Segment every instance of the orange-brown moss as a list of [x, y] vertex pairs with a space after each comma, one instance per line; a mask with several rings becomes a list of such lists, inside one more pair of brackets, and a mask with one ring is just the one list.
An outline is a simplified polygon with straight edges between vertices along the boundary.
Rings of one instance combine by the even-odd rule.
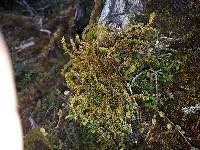
[[104, 2], [102, 1], [104, 0], [95, 0], [95, 5], [92, 11], [89, 23], [90, 25], [95, 24], [97, 23], [100, 16], [101, 11], [103, 7]]

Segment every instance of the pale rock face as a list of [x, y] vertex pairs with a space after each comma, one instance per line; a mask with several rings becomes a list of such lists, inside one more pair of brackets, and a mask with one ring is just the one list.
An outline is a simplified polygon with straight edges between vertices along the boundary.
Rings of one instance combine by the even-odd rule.
[[[112, 24], [112, 26], [116, 28], [119, 27], [124, 27], [129, 24], [135, 22], [134, 19], [134, 17], [136, 14], [139, 15], [143, 9], [143, 5], [142, 0], [106, 0], [99, 20], [99, 24], [103, 25]], [[129, 16], [131, 15], [132, 17], [130, 18]]]

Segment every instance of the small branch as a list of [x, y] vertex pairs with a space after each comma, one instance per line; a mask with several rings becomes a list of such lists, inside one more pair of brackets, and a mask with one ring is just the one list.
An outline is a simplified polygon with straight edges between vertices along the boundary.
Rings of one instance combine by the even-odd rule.
[[[132, 87], [134, 83], [144, 72], [143, 70], [142, 72], [141, 72], [133, 78], [130, 85], [128, 85], [128, 88], [132, 96], [133, 93], [132, 90]], [[135, 100], [135, 105], [137, 110], [136, 111], [137, 116], [137, 120], [140, 120], [140, 117], [139, 106]]]
[[160, 39], [162, 40], [173, 41], [173, 38], [172, 38], [165, 36], [161, 36]]
[[133, 94], [132, 89], [131, 89], [134, 83], [144, 72], [143, 70], [142, 72], [141, 72], [132, 79], [131, 83], [128, 88], [131, 94]]
[[26, 9], [30, 14], [30, 16], [34, 16], [35, 15], [34, 11], [35, 12], [33, 8], [29, 6], [29, 4], [24, 0], [18, 1], [20, 0], [16, 1], [18, 4], [26, 8]]
[[161, 58], [166, 56], [169, 57], [173, 54], [172, 53], [168, 53], [166, 54], [161, 55], [157, 58], [159, 59], [163, 59]]
[[58, 114], [58, 119], [57, 126], [54, 128], [59, 128], [59, 127], [61, 120], [62, 116], [63, 118], [63, 112], [60, 108], [59, 110], [58, 112], [57, 116]]
[[155, 75], [155, 84], [156, 98], [156, 106], [158, 106], [159, 102], [159, 98], [158, 94], [159, 96], [158, 82], [158, 74], [161, 74], [161, 70], [154, 71], [153, 69], [148, 69], [152, 72], [153, 72], [154, 77]]
[[163, 114], [163, 118], [164, 118], [171, 124], [172, 124], [179, 133], [184, 139], [186, 141], [190, 148], [191, 150], [193, 148], [191, 144], [188, 140], [187, 138], [180, 130], [168, 117], [164, 114], [164, 112], [160, 111], [157, 109], [154, 110], [159, 114], [163, 113], [162, 114]]
[[52, 33], [52, 32], [46, 29], [40, 29], [40, 32], [46, 33], [49, 37], [50, 39], [50, 37]]
[[19, 47], [15, 47], [17, 53], [21, 52], [22, 50], [26, 49], [35, 45], [34, 39], [32, 38], [28, 39], [27, 41], [23, 41], [20, 45]]
[[159, 103], [158, 92], [158, 74], [156, 72], [155, 77], [155, 83], [156, 97], [156, 104], [157, 106], [160, 102]]
[[34, 119], [30, 116], [28, 119], [30, 123], [31, 127], [31, 129], [37, 128], [38, 125], [36, 123]]
[[43, 11], [51, 6], [52, 5], [48, 4], [47, 5], [41, 8], [37, 9], [38, 10], [43, 12]]
[[54, 49], [55, 47], [55, 41], [60, 37], [61, 37], [62, 32], [63, 34], [64, 28], [66, 26], [59, 25], [57, 29], [54, 33], [51, 34], [51, 37], [49, 42], [43, 49], [42, 51], [41, 49], [41, 53], [40, 53], [36, 56], [32, 58], [29, 58], [19, 62], [17, 62], [21, 64], [20, 65], [24, 67], [25, 66], [28, 64], [29, 64], [39, 61], [46, 59], [49, 55], [49, 51], [50, 49]]
[[143, 70], [142, 72], [141, 72], [132, 79], [131, 83], [133, 84], [144, 72]]

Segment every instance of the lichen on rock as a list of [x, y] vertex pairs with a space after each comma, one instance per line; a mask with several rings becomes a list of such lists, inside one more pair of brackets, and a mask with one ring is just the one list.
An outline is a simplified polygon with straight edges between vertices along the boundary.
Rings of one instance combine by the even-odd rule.
[[[106, 25], [107, 24], [112, 24], [113, 27], [124, 27], [131, 23], [134, 23], [135, 21], [135, 15], [139, 15], [143, 9], [143, 4], [141, 0], [106, 0], [102, 11], [99, 19], [99, 23], [102, 24]], [[129, 16], [131, 15], [132, 17]]]

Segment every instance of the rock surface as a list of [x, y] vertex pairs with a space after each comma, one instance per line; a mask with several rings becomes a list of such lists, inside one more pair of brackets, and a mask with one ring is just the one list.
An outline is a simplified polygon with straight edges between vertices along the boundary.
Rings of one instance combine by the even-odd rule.
[[134, 23], [135, 21], [135, 15], [139, 15], [143, 9], [143, 4], [141, 0], [106, 0], [102, 11], [101, 14], [99, 21], [99, 23], [104, 25], [109, 24], [111, 23], [113, 27], [123, 27], [129, 24], [130, 23]]

